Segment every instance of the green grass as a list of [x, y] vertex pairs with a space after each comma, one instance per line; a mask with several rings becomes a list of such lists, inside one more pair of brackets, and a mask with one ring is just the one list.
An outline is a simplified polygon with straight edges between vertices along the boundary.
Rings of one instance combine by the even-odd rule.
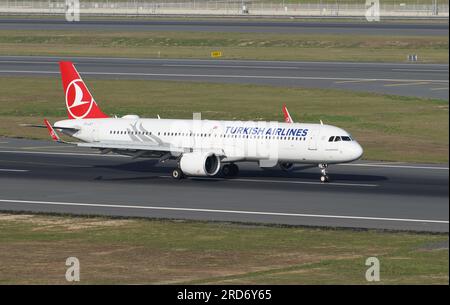
[[346, 35], [288, 34], [256, 33], [220, 33], [198, 32], [130, 32], [96, 31], [83, 32], [75, 31], [0, 31], [0, 55], [44, 55], [67, 56], [95, 56], [183, 58], [210, 58], [211, 51], [221, 50], [223, 54], [222, 59], [294, 60], [329, 61], [405, 62], [408, 54], [418, 54], [419, 62], [436, 63], [448, 63], [448, 36], [410, 36]]
[[[96, 100], [105, 112], [111, 115], [137, 114], [143, 117], [154, 117], [158, 114], [166, 118], [192, 118], [192, 112], [201, 112], [204, 119], [261, 120], [282, 120], [281, 105], [286, 103], [295, 121], [304, 122], [318, 122], [322, 119], [325, 123], [339, 126], [351, 132], [365, 149], [364, 159], [417, 162], [448, 162], [449, 125], [448, 101], [352, 92], [353, 91], [274, 87], [270, 86], [134, 80], [92, 80], [87, 77], [87, 83]], [[0, 86], [2, 92], [0, 99], [0, 135], [16, 137], [43, 138], [48, 139], [46, 130], [18, 127], [18, 123], [42, 123], [42, 118], [48, 118], [53, 121], [66, 117], [64, 98], [59, 78], [28, 78], [0, 77]]]
[[448, 235], [378, 232], [374, 231], [330, 230], [291, 227], [274, 227], [216, 223], [145, 220], [123, 220], [95, 217], [85, 217], [0, 214], [0, 284], [46, 284], [51, 283], [64, 284], [65, 264], [66, 257], [75, 256], [81, 261], [81, 284], [95, 283], [145, 283], [268, 284], [367, 284], [364, 275], [366, 270], [365, 261], [367, 257], [374, 256], [380, 260], [381, 284], [448, 284]]

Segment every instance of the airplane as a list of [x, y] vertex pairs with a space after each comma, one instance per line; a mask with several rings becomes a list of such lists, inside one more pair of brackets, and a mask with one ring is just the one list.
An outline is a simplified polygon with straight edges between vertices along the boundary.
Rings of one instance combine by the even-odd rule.
[[[97, 149], [103, 154], [112, 153], [127, 155], [133, 158], [158, 158], [161, 163], [170, 159], [176, 160], [177, 165], [172, 172], [172, 178], [179, 179], [190, 176], [204, 176], [209, 177], [221, 175], [227, 178], [236, 177], [240, 171], [237, 163], [245, 161], [254, 161], [261, 167], [278, 167], [285, 171], [292, 171], [295, 164], [307, 164], [319, 167], [321, 173], [320, 181], [324, 183], [330, 181], [327, 169], [329, 164], [347, 163], [360, 159], [363, 153], [363, 148], [346, 130], [334, 126], [323, 124], [294, 123], [285, 105], [282, 106], [286, 122], [203, 120], [194, 118], [190, 120], [155, 118], [141, 118], [137, 115], [131, 114], [120, 117], [110, 117], [100, 109], [72, 62], [62, 60], [59, 64], [64, 92], [68, 119], [58, 121], [51, 125], [45, 118], [44, 125], [26, 125], [47, 128], [53, 140], [60, 143]], [[81, 141], [73, 142], [66, 142], [59, 137], [57, 131]]]

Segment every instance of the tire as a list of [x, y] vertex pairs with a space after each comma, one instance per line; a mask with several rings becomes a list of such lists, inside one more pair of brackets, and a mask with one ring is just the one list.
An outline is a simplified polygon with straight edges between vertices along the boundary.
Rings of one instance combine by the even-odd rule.
[[222, 167], [222, 175], [225, 177], [230, 177], [232, 173], [232, 169], [230, 165], [226, 164]]
[[177, 180], [178, 180], [182, 179], [184, 175], [183, 176], [183, 172], [179, 168], [175, 168], [172, 172], [172, 177]]
[[231, 172], [231, 176], [236, 177], [239, 173], [239, 168], [236, 164], [232, 163], [234, 164], [230, 164]]
[[222, 173], [224, 177], [234, 177], [238, 175], [239, 171], [239, 169], [237, 165], [233, 163], [231, 164], [225, 164], [222, 169]]

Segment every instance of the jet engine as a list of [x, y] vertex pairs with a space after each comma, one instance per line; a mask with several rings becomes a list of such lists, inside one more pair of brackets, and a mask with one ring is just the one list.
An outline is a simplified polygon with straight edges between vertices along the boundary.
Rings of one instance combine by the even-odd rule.
[[216, 175], [219, 171], [221, 166], [220, 158], [212, 152], [194, 152], [192, 153], [187, 153], [183, 154], [179, 162], [180, 168], [184, 174], [192, 176], [212, 176]]

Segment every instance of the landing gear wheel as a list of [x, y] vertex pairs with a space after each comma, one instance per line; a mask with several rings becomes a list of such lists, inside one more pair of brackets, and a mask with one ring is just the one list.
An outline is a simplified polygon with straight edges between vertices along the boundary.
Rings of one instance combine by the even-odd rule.
[[329, 180], [330, 180], [328, 175], [327, 174], [327, 169], [328, 165], [326, 164], [319, 164], [319, 167], [321, 171], [321, 175], [322, 173], [320, 180], [322, 183], [329, 182]]
[[238, 175], [239, 173], [239, 168], [236, 164], [232, 163], [234, 164], [230, 164], [231, 170], [231, 175], [234, 177]]
[[234, 177], [238, 175], [239, 169], [237, 165], [233, 164], [225, 164], [222, 169], [222, 173], [224, 177]]
[[324, 182], [329, 182], [329, 176], [327, 175], [322, 175], [320, 179], [322, 181], [320, 182], [326, 183]]
[[183, 172], [179, 168], [175, 168], [172, 172], [172, 176], [173, 178], [178, 180], [182, 179], [184, 175], [183, 176]]

